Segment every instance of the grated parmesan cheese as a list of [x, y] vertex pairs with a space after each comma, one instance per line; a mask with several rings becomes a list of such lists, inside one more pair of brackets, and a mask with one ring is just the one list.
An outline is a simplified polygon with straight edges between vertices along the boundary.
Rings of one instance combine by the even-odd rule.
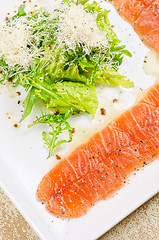
[[78, 5], [72, 4], [69, 5], [65, 4], [59, 4], [57, 8], [61, 11], [53, 11], [48, 18], [40, 14], [37, 19], [32, 20], [28, 20], [26, 16], [21, 17], [12, 21], [9, 26], [4, 22], [0, 24], [0, 58], [3, 57], [8, 65], [11, 66], [20, 65], [26, 70], [33, 59], [33, 57], [39, 56], [42, 52], [44, 56], [45, 49], [41, 49], [37, 47], [37, 46], [41, 39], [45, 36], [46, 39], [50, 37], [49, 33], [44, 30], [42, 32], [40, 26], [36, 33], [33, 34], [30, 30], [39, 22], [46, 19], [55, 19], [59, 18], [58, 24], [58, 28], [55, 33], [57, 40], [57, 44], [64, 49], [66, 47], [74, 50], [78, 44], [83, 43], [84, 49], [86, 53], [90, 53], [92, 49], [97, 47], [103, 50], [108, 48], [108, 42], [103, 32], [98, 29], [96, 22], [96, 16], [92, 14], [85, 11], [82, 5]]
[[[38, 49], [31, 43], [32, 37], [31, 33], [29, 30], [29, 28], [26, 23], [27, 21], [26, 17], [22, 17], [20, 18], [15, 20], [11, 22], [11, 26], [7, 26], [5, 23], [1, 23], [0, 28], [0, 57], [4, 56], [5, 60], [8, 65], [13, 66], [17, 64], [23, 66], [25, 69], [29, 64], [29, 63], [32, 59], [32, 57], [35, 57], [38, 53]], [[32, 46], [29, 49], [28, 45]]]
[[96, 47], [103, 48], [107, 48], [108, 46], [108, 42], [106, 38], [104, 33], [99, 30], [96, 23], [95, 16], [92, 14], [85, 11], [82, 5], [79, 5], [71, 4], [66, 6], [65, 5], [64, 11], [59, 16], [59, 22], [58, 26], [57, 39], [60, 45], [61, 44], [66, 44], [68, 48], [73, 49], [75, 49], [76, 45], [81, 43], [85, 43], [85, 51], [89, 53], [91, 49]]

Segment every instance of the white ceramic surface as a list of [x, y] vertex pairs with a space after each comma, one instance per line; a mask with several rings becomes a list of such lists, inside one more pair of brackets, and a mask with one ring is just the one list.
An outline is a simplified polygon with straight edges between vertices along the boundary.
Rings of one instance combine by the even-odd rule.
[[[26, 219], [42, 239], [49, 240], [93, 240], [99, 237], [138, 207], [156, 193], [159, 191], [159, 161], [155, 160], [153, 163], [137, 172], [136, 176], [131, 176], [129, 183], [124, 186], [114, 197], [108, 200], [99, 201], [85, 216], [75, 219], [70, 220], [58, 218], [46, 211], [44, 207], [36, 198], [36, 190], [38, 185], [44, 174], [48, 172], [55, 163], [55, 158], [46, 159], [47, 155], [47, 150], [43, 144], [41, 134], [41, 127], [39, 126], [31, 129], [27, 129], [26, 124], [31, 121], [31, 118], [27, 120], [17, 128], [13, 127], [14, 123], [18, 122], [21, 116], [22, 104], [18, 105], [16, 101], [24, 99], [25, 92], [20, 97], [16, 95], [15, 90], [10, 90], [0, 87], [0, 177], [1, 185], [11, 199], [16, 205]], [[110, 17], [111, 22], [114, 26], [115, 31], [122, 41], [133, 54], [131, 59], [126, 58], [120, 71], [124, 73], [131, 79], [134, 80], [137, 87], [142, 88], [146, 88], [152, 85], [155, 81], [155, 77], [146, 75], [143, 70], [143, 60], [148, 50], [142, 43], [139, 38], [134, 32], [131, 26], [120, 17], [109, 3], [102, 3], [103, 6], [111, 10]], [[78, 118], [71, 120], [73, 124], [78, 125], [76, 135], [76, 139], [82, 127], [95, 126], [99, 125], [100, 121], [96, 118], [91, 124], [90, 118], [84, 115]], [[14, 0], [6, 0], [1, 3], [0, 15], [3, 18], [7, 12], [10, 12], [16, 4], [20, 5], [20, 1]], [[128, 103], [126, 99], [132, 96], [132, 91], [122, 90], [125, 97], [125, 102], [117, 107], [117, 109], [129, 107], [134, 101], [131, 97]], [[119, 90], [106, 88], [104, 93], [109, 95], [110, 98], [119, 95]], [[64, 147], [64, 149], [58, 149], [63, 156], [68, 147]], [[12, 116], [9, 121], [8, 116]]]

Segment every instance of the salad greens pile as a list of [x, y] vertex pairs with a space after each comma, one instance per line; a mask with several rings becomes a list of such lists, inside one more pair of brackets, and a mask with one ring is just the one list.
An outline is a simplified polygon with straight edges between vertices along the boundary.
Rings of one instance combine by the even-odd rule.
[[[52, 18], [50, 14], [42, 11], [37, 11], [31, 14], [25, 12], [25, 4], [20, 6], [17, 14], [7, 21], [6, 25], [11, 27], [13, 21], [16, 21], [22, 17], [27, 19], [26, 24], [29, 24], [29, 30], [32, 36], [31, 45], [29, 42], [27, 47], [31, 52], [33, 44], [38, 50], [38, 54], [32, 58], [27, 68], [18, 64], [10, 66], [3, 55], [0, 59], [0, 83], [11, 79], [13, 86], [22, 85], [28, 93], [23, 105], [24, 107], [24, 113], [21, 121], [25, 119], [31, 113], [35, 103], [38, 99], [42, 99], [47, 109], [50, 109], [50, 114], [42, 113], [29, 127], [39, 123], [44, 123], [49, 125], [51, 130], [49, 133], [43, 132], [43, 138], [49, 149], [49, 157], [51, 156], [55, 147], [60, 144], [67, 141], [72, 141], [72, 129], [67, 120], [72, 114], [83, 112], [89, 113], [94, 118], [98, 105], [98, 99], [96, 93], [95, 87], [100, 84], [104, 84], [108, 86], [120, 86], [126, 88], [132, 88], [134, 85], [130, 80], [118, 73], [118, 69], [122, 62], [124, 55], [131, 57], [131, 53], [125, 49], [125, 45], [119, 45], [120, 41], [112, 29], [108, 16], [109, 11], [103, 9], [95, 2], [89, 4], [87, 0], [63, 0], [62, 4], [66, 5], [73, 4], [79, 4], [83, 5], [84, 10], [96, 16], [96, 23], [101, 32], [105, 32], [105, 37], [108, 42], [108, 49], [92, 48], [88, 54], [85, 50], [85, 43], [83, 42], [77, 45], [75, 49], [68, 48], [65, 44], [59, 45], [57, 38], [59, 15], [63, 10], [55, 9], [57, 17]], [[63, 130], [67, 130], [69, 134], [69, 140], [58, 140], [58, 136]]]

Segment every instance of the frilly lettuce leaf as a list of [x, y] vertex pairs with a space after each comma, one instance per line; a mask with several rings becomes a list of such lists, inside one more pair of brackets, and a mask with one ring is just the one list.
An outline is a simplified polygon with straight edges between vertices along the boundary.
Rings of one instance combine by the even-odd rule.
[[130, 88], [134, 87], [134, 83], [132, 82], [126, 77], [116, 72], [113, 68], [109, 68], [108, 66], [104, 66], [102, 69], [98, 69], [96, 72], [95, 77], [97, 83], [104, 84], [108, 86], [112, 86], [117, 87], [115, 86], [120, 86], [124, 88]]
[[[89, 86], [89, 87], [84, 84], [75, 82], [58, 82], [56, 83], [51, 85], [51, 87], [52, 91], [56, 91], [58, 95], [60, 95], [67, 102], [64, 102], [57, 98], [56, 99], [52, 98], [49, 98], [46, 93], [42, 90], [40, 90], [36, 91], [37, 95], [42, 99], [44, 100], [48, 108], [53, 108], [54, 110], [58, 110], [63, 113], [67, 111], [67, 110], [71, 108], [76, 112], [78, 111], [78, 108], [81, 109], [81, 111], [89, 113], [94, 117], [98, 106], [98, 99], [96, 95], [96, 91], [94, 86]], [[66, 103], [69, 102], [78, 107], [77, 110], [74, 106], [73, 107]]]
[[86, 4], [85, 7], [86, 10], [92, 13], [97, 13], [96, 22], [98, 27], [101, 31], [105, 32], [107, 38], [110, 42], [113, 41], [117, 44], [116, 45], [120, 43], [120, 41], [117, 37], [111, 26], [108, 16], [108, 13], [111, 12], [104, 9], [103, 10], [95, 0], [94, 2], [90, 4]]

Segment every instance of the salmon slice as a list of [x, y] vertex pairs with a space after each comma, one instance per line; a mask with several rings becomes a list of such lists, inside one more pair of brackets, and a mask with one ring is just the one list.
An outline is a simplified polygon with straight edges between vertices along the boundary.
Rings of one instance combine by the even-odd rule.
[[153, 46], [154, 49], [158, 52], [159, 52], [159, 28], [158, 28], [154, 30], [153, 29], [150, 33], [146, 34], [143, 38], [143, 41], [148, 45]]
[[134, 24], [137, 19], [142, 11], [150, 5], [153, 0], [113, 0], [114, 5], [118, 12], [124, 17], [131, 23]]
[[158, 33], [159, 29], [159, 0], [113, 0], [114, 5], [117, 10], [125, 19], [131, 23], [135, 30], [141, 37], [145, 44], [146, 44], [150, 47], [154, 48], [158, 53], [159, 51], [159, 37]]
[[135, 30], [141, 34], [142, 36], [142, 37], [147, 34], [148, 34], [155, 29], [159, 29], [159, 0], [157, 0], [150, 4], [151, 5], [144, 9], [143, 10], [140, 15], [137, 19], [135, 23]]
[[43, 178], [38, 187], [37, 193], [39, 200], [44, 201], [48, 210], [54, 214], [63, 217], [77, 217], [81, 216], [88, 211], [90, 207], [94, 205], [99, 199], [104, 199], [113, 194], [122, 187], [127, 177], [136, 169], [150, 162], [159, 155], [159, 83], [152, 88], [142, 100], [129, 110], [113, 121], [102, 130], [96, 134], [86, 143], [80, 146], [69, 156], [61, 161], [47, 174]]

